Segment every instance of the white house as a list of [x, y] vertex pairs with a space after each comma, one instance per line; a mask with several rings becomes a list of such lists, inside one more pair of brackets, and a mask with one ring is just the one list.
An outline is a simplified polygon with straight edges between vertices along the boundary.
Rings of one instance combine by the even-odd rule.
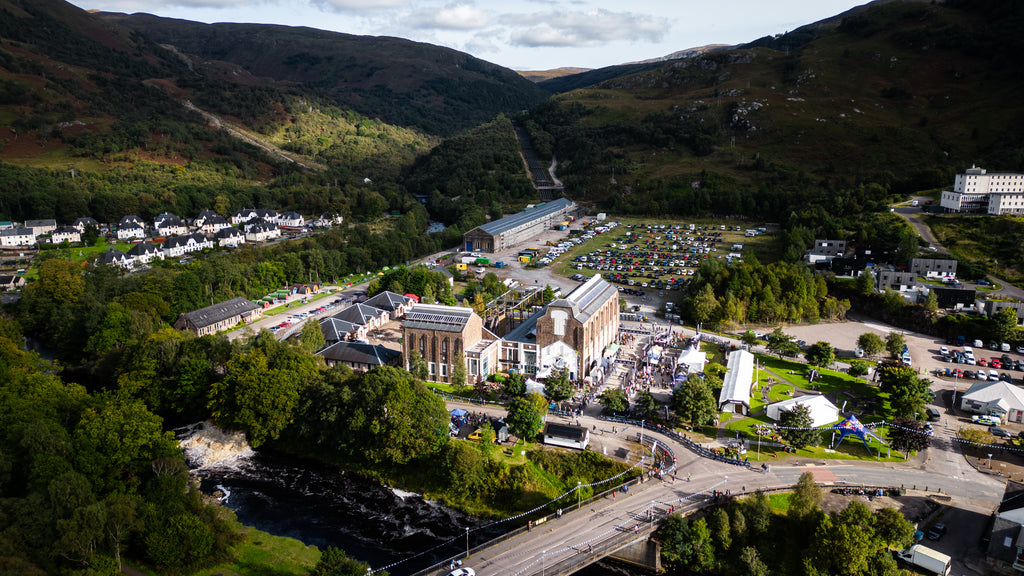
[[1005, 421], [1019, 423], [1024, 422], [1024, 390], [1014, 385], [1004, 381], [986, 382], [979, 381], [973, 385], [961, 396], [960, 407], [965, 411], [980, 414], [992, 414], [1001, 416]]
[[245, 240], [251, 242], [262, 242], [281, 237], [281, 230], [277, 225], [269, 222], [260, 222], [253, 224], [249, 224], [246, 229]]
[[123, 252], [114, 248], [110, 248], [99, 257], [100, 262], [110, 265], [115, 265], [126, 269], [131, 269], [134, 265], [134, 260]]
[[13, 247], [34, 246], [36, 243], [35, 233], [29, 228], [13, 228], [15, 229], [4, 230], [0, 231], [0, 246], [7, 247]]
[[45, 235], [51, 233], [56, 230], [57, 226], [55, 219], [42, 219], [40, 220], [26, 220], [24, 227], [32, 230], [35, 236]]
[[736, 350], [729, 354], [727, 362], [727, 371], [723, 380], [723, 384], [718, 403], [720, 411], [742, 414], [749, 414], [751, 391], [754, 379], [755, 357], [750, 352], [743, 350]]
[[142, 242], [134, 246], [128, 251], [127, 255], [133, 259], [136, 265], [144, 265], [156, 259], [164, 259], [164, 253], [161, 248], [153, 244], [146, 242]]
[[81, 234], [79, 230], [72, 226], [61, 226], [54, 230], [51, 235], [51, 243], [56, 244], [60, 244], [66, 241], [70, 243], [81, 241]]
[[87, 227], [92, 226], [98, 230], [100, 226], [98, 222], [94, 219], [90, 217], [82, 217], [77, 219], [76, 219], [72, 226], [79, 230], [79, 232], [84, 233]]
[[198, 233], [173, 237], [164, 242], [163, 246], [164, 256], [172, 258], [179, 257], [185, 254], [199, 251], [213, 247], [213, 242], [203, 235]]
[[589, 442], [589, 430], [585, 427], [553, 423], [549, 423], [544, 426], [543, 439], [544, 444], [558, 446], [580, 450], [584, 450]]
[[131, 223], [124, 226], [119, 225], [117, 232], [117, 238], [120, 240], [143, 239], [146, 235], [145, 230], [142, 226], [138, 224]]
[[279, 215], [277, 221], [280, 226], [296, 228], [301, 227], [306, 223], [303, 216], [295, 212], [289, 211], [290, 212], [285, 212]]
[[840, 419], [840, 410], [823, 395], [805, 395], [770, 404], [766, 408], [767, 416], [776, 421], [780, 420], [782, 413], [790, 411], [798, 405], [806, 406], [809, 410], [812, 420], [812, 427], [819, 427], [836, 422]]
[[237, 211], [230, 219], [232, 224], [237, 226], [255, 219], [262, 219], [273, 222], [277, 222], [278, 216], [275, 211], [267, 209], [255, 209], [250, 208]]
[[241, 244], [245, 243], [245, 235], [239, 230], [232, 226], [228, 226], [217, 231], [214, 235], [216, 239], [218, 246], [236, 248]]

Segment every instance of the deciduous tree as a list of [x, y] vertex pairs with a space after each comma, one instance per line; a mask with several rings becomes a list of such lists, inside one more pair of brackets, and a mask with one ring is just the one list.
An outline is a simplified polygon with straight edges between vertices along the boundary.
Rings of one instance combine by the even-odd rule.
[[820, 442], [820, 432], [813, 427], [813, 422], [809, 408], [803, 404], [796, 404], [790, 409], [781, 413], [779, 420], [780, 434], [783, 438], [797, 449], [801, 449], [807, 446], [817, 446]]
[[833, 348], [828, 342], [822, 341], [818, 341], [810, 346], [804, 356], [810, 364], [821, 367], [825, 367], [831, 364], [835, 358], [835, 353]]
[[559, 402], [571, 398], [573, 394], [573, 389], [567, 370], [556, 370], [545, 381], [545, 396], [550, 400], [554, 402]]
[[895, 359], [899, 359], [906, 345], [905, 338], [901, 332], [892, 331], [886, 336], [885, 343], [885, 350]]
[[713, 420], [716, 412], [716, 400], [712, 391], [703, 378], [695, 374], [691, 374], [686, 381], [680, 384], [673, 394], [672, 401], [675, 414], [695, 427], [705, 425]]
[[628, 399], [621, 388], [606, 388], [598, 397], [598, 402], [606, 409], [614, 413], [620, 413], [625, 412], [628, 408]]
[[865, 332], [858, 337], [857, 343], [867, 357], [873, 357], [885, 350], [885, 343], [880, 336], [872, 332]]
[[543, 425], [543, 417], [546, 412], [546, 403], [543, 397], [536, 393], [529, 393], [524, 396], [514, 399], [508, 408], [507, 422], [512, 433], [521, 438], [529, 440], [535, 437]]
[[923, 423], [914, 418], [898, 417], [893, 419], [890, 426], [887, 429], [891, 445], [895, 449], [901, 452], [908, 453], [912, 451], [918, 451], [926, 449], [929, 445], [930, 436], [925, 432]]

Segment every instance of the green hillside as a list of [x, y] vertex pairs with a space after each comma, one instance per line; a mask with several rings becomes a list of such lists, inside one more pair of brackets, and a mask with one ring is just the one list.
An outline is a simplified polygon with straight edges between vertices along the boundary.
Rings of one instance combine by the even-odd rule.
[[298, 84], [305, 91], [317, 94], [337, 106], [380, 118], [390, 124], [412, 127], [431, 134], [450, 135], [490, 120], [499, 113], [517, 112], [542, 101], [547, 93], [512, 71], [451, 49], [392, 37], [357, 36], [307, 28], [248, 24], [208, 24], [137, 14], [132, 15], [101, 13], [99, 17], [137, 31], [159, 43], [172, 45], [182, 52], [199, 58], [235, 64], [254, 77], [291, 85]]
[[787, 43], [773, 42], [783, 49], [759, 46], [708, 53], [698, 57], [667, 62], [654, 69], [624, 76], [562, 94], [522, 117], [540, 155], [558, 155], [560, 175], [573, 194], [611, 209], [632, 212], [721, 213], [784, 216], [795, 206], [812, 203], [840, 213], [882, 197], [871, 189], [899, 193], [951, 185], [955, 172], [976, 163], [998, 171], [1024, 170], [1022, 77], [1012, 59], [1020, 52], [1021, 37], [1013, 32], [1024, 20], [1021, 3], [965, 0], [938, 4], [902, 2], [875, 5], [847, 15]]

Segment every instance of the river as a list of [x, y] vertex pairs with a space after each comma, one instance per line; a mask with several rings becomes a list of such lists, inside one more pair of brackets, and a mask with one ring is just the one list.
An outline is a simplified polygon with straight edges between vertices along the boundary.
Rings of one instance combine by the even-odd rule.
[[[505, 523], [488, 527], [489, 521], [470, 516], [425, 499], [419, 495], [401, 491], [318, 462], [265, 451], [251, 451], [240, 435], [225, 434], [216, 429], [191, 427], [181, 440], [202, 490], [206, 494], [222, 494], [222, 504], [235, 512], [240, 522], [271, 534], [290, 537], [322, 549], [333, 546], [343, 549], [350, 556], [368, 563], [375, 569], [420, 554], [388, 569], [392, 576], [407, 575], [466, 551], [466, 527], [470, 528], [469, 547], [481, 544], [513, 527]], [[578, 573], [582, 576], [637, 576], [631, 572], [610, 566], [596, 565]]]

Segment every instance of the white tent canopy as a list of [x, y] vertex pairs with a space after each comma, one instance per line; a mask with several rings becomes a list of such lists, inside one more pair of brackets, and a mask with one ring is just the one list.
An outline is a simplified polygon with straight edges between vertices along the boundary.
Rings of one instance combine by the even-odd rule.
[[840, 419], [840, 410], [823, 395], [805, 395], [770, 404], [766, 408], [767, 416], [772, 419], [778, 421], [782, 413], [791, 410], [798, 405], [804, 405], [809, 409], [812, 420], [812, 426], [819, 427], [836, 422]]
[[727, 368], [719, 398], [719, 410], [741, 414], [749, 414], [751, 390], [754, 379], [754, 355], [744, 350], [736, 350], [728, 355]]
[[691, 347], [684, 350], [679, 356], [676, 361], [677, 370], [685, 366], [687, 370], [687, 374], [697, 374], [703, 372], [706, 362], [707, 354], [695, 347]]

